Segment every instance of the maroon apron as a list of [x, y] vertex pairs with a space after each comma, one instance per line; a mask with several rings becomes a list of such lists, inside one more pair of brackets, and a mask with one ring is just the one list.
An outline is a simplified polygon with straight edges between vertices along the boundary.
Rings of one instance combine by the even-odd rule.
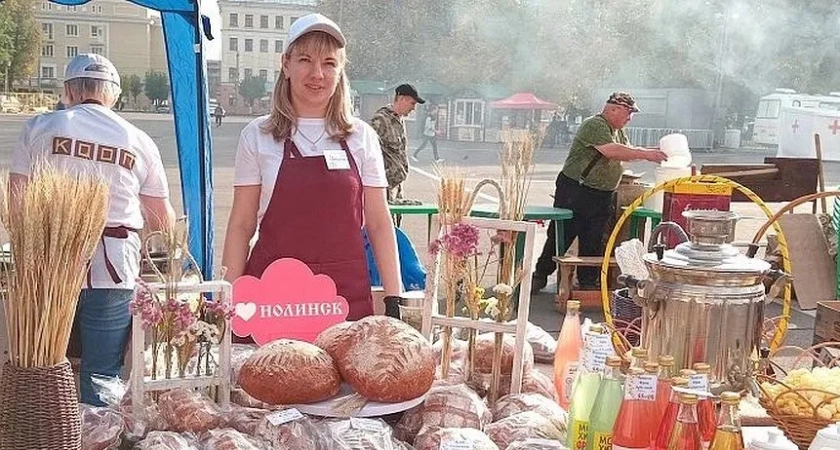
[[314, 274], [326, 274], [335, 282], [338, 294], [349, 302], [348, 320], [356, 320], [373, 314], [373, 307], [370, 282], [362, 233], [363, 221], [363, 187], [357, 166], [345, 140], [340, 143], [349, 163], [349, 169], [328, 170], [324, 156], [303, 157], [292, 139], [285, 139], [283, 157], [270, 201], [260, 224], [258, 239], [245, 266], [245, 274], [260, 277], [271, 263], [281, 258], [295, 258], [307, 264]]

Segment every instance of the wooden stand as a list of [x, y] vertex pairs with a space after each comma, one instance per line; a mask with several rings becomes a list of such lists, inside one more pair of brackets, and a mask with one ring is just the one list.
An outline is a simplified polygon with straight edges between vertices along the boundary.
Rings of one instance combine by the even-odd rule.
[[516, 321], [502, 323], [476, 320], [464, 317], [447, 317], [439, 314], [438, 288], [441, 278], [439, 269], [441, 265], [442, 253], [438, 255], [429, 277], [430, 282], [427, 287], [423, 318], [422, 333], [431, 343], [433, 331], [436, 326], [445, 326], [465, 328], [485, 332], [507, 333], [515, 335], [515, 351], [511, 379], [510, 394], [520, 393], [523, 374], [522, 360], [526, 338], [529, 313], [531, 288], [531, 273], [536, 224], [529, 222], [511, 221], [494, 219], [464, 218], [463, 223], [471, 225], [483, 230], [515, 231], [524, 234], [524, 254], [521, 262], [524, 272], [522, 280], [519, 286], [519, 297]]
[[[218, 368], [212, 376], [189, 376], [164, 379], [154, 379], [145, 375], [146, 335], [145, 331], [142, 327], [142, 322], [136, 315], [132, 321], [132, 336], [131, 355], [133, 368], [131, 378], [131, 392], [132, 410], [135, 415], [140, 415], [144, 409], [145, 397], [146, 392], [159, 391], [180, 388], [192, 389], [218, 386], [218, 403], [223, 408], [228, 407], [230, 402], [231, 327], [230, 320], [227, 320], [224, 333], [218, 346]], [[181, 283], [175, 284], [178, 294], [214, 294], [214, 301], [230, 303], [232, 299], [232, 285], [225, 281], [211, 281], [207, 282], [189, 284]], [[148, 285], [152, 295], [165, 289], [166, 285], [162, 283], [153, 283]]]

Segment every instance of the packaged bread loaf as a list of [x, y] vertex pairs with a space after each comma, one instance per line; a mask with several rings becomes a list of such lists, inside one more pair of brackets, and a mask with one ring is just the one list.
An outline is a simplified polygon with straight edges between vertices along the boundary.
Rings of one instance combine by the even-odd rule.
[[125, 425], [121, 414], [111, 408], [101, 407], [95, 407], [85, 404], [79, 404], [81, 416], [82, 438], [81, 450], [114, 450], [118, 449], [121, 443], [121, 436], [124, 430]]
[[536, 369], [534, 369], [523, 375], [521, 390], [522, 393], [534, 393], [544, 396], [557, 402], [559, 399], [553, 380], [548, 376]]
[[255, 351], [242, 366], [239, 375], [239, 383], [244, 391], [257, 400], [273, 405], [303, 404], [319, 402], [334, 396], [339, 392], [341, 382], [340, 377], [331, 357], [322, 349], [306, 342], [281, 339], [270, 343]]
[[258, 442], [255, 438], [248, 436], [234, 429], [228, 428], [222, 429], [210, 430], [201, 437], [202, 450], [264, 450], [264, 446]]
[[569, 450], [559, 441], [544, 439], [530, 438], [523, 440], [517, 440], [509, 445], [506, 450]]
[[423, 428], [471, 428], [481, 430], [492, 421], [492, 414], [484, 401], [473, 391], [463, 384], [458, 385], [437, 385], [430, 390], [422, 404], [406, 412], [395, 427], [395, 437], [411, 444]]
[[208, 398], [193, 390], [181, 389], [174, 389], [163, 393], [158, 399], [158, 410], [170, 431], [200, 433], [219, 427], [222, 422], [222, 417], [217, 405]]
[[[475, 357], [475, 372], [482, 374], [492, 374], [493, 361], [495, 342], [495, 333], [484, 333], [476, 336]], [[502, 342], [501, 375], [511, 376], [515, 353], [515, 337], [505, 333]], [[529, 343], [526, 341], [524, 347], [522, 358], [523, 367], [522, 374], [530, 372], [534, 365], [534, 358], [533, 351]]]
[[260, 401], [251, 396], [241, 388], [237, 388], [231, 389], [230, 400], [233, 404], [244, 407], [263, 409], [271, 409], [273, 405]]
[[484, 432], [470, 428], [433, 428], [425, 431], [418, 436], [415, 442], [415, 450], [439, 450], [460, 449], [483, 450], [499, 450], [499, 448]]
[[505, 449], [513, 442], [533, 438], [563, 441], [566, 439], [565, 424], [563, 430], [559, 427], [560, 425], [550, 420], [535, 412], [530, 411], [515, 414], [499, 421], [492, 423], [485, 428], [486, 433], [501, 449]]
[[181, 434], [175, 432], [163, 431], [152, 431], [141, 441], [134, 446], [134, 450], [200, 450], [196, 441], [193, 436]]
[[467, 342], [458, 339], [452, 338], [450, 348], [450, 360], [448, 376], [444, 377], [442, 372], [443, 360], [443, 344], [444, 340], [440, 339], [433, 344], [433, 348], [435, 355], [435, 360], [437, 365], [435, 378], [450, 384], [460, 384], [466, 382], [466, 373], [465, 369], [466, 365], [467, 346]]
[[322, 422], [334, 443], [337, 444], [336, 450], [405, 450], [404, 444], [394, 438], [391, 427], [382, 420], [365, 418], [351, 418], [347, 419], [330, 419]]
[[318, 426], [309, 418], [300, 413], [296, 408], [283, 408], [271, 412], [261, 421], [257, 427], [255, 435], [266, 442], [273, 449], [318, 450], [334, 450], [335, 448], [324, 426]]
[[565, 424], [568, 418], [566, 412], [554, 401], [538, 394], [528, 393], [506, 395], [498, 400], [492, 409], [494, 421], [498, 421], [519, 413], [530, 411], [535, 412], [555, 422]]
[[401, 402], [418, 398], [428, 391], [434, 380], [435, 367], [431, 345], [418, 331], [403, 322], [386, 316], [370, 316], [353, 323], [347, 330], [349, 338], [340, 342], [335, 349], [336, 363], [343, 379], [351, 385], [356, 393], [369, 400], [388, 403]]
[[313, 344], [326, 351], [329, 355], [335, 359], [335, 350], [340, 343], [349, 338], [348, 330], [353, 323], [354, 322], [346, 321], [330, 326], [319, 334]]
[[224, 413], [224, 417], [226, 426], [251, 436], [255, 435], [257, 427], [263, 420], [270, 411], [263, 409], [244, 407], [237, 405], [233, 405]]

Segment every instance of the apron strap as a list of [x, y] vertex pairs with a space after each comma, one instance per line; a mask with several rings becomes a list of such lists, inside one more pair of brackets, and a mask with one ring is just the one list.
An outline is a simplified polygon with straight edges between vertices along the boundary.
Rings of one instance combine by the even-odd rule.
[[298, 148], [291, 138], [287, 138], [284, 142], [284, 158], [286, 159], [299, 158], [303, 158]]
[[350, 161], [352, 157], [349, 147], [345, 139], [340, 140], [340, 144], [342, 148], [345, 152], [348, 159], [348, 161]]

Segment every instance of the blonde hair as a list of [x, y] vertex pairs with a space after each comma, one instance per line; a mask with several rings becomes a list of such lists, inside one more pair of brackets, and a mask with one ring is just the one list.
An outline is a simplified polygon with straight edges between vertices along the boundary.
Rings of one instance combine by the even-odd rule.
[[[349, 91], [349, 84], [346, 73], [346, 52], [335, 38], [324, 32], [310, 32], [301, 37], [293, 43], [283, 56], [284, 68], [287, 60], [291, 55], [302, 52], [318, 55], [322, 55], [337, 50], [340, 68], [339, 80], [335, 90], [327, 106], [326, 115], [326, 128], [330, 137], [336, 140], [343, 140], [353, 132], [351, 119], [352, 115]], [[295, 131], [298, 117], [291, 101], [291, 91], [290, 80], [286, 78], [282, 69], [272, 95], [271, 111], [268, 119], [261, 127], [264, 132], [272, 134], [275, 141], [280, 142], [292, 136]]]
[[121, 93], [121, 89], [117, 84], [110, 81], [88, 78], [77, 78], [68, 80], [64, 83], [66, 99], [71, 106], [82, 103], [87, 100], [94, 100], [100, 102], [105, 106], [109, 108], [113, 107], [116, 103]]

